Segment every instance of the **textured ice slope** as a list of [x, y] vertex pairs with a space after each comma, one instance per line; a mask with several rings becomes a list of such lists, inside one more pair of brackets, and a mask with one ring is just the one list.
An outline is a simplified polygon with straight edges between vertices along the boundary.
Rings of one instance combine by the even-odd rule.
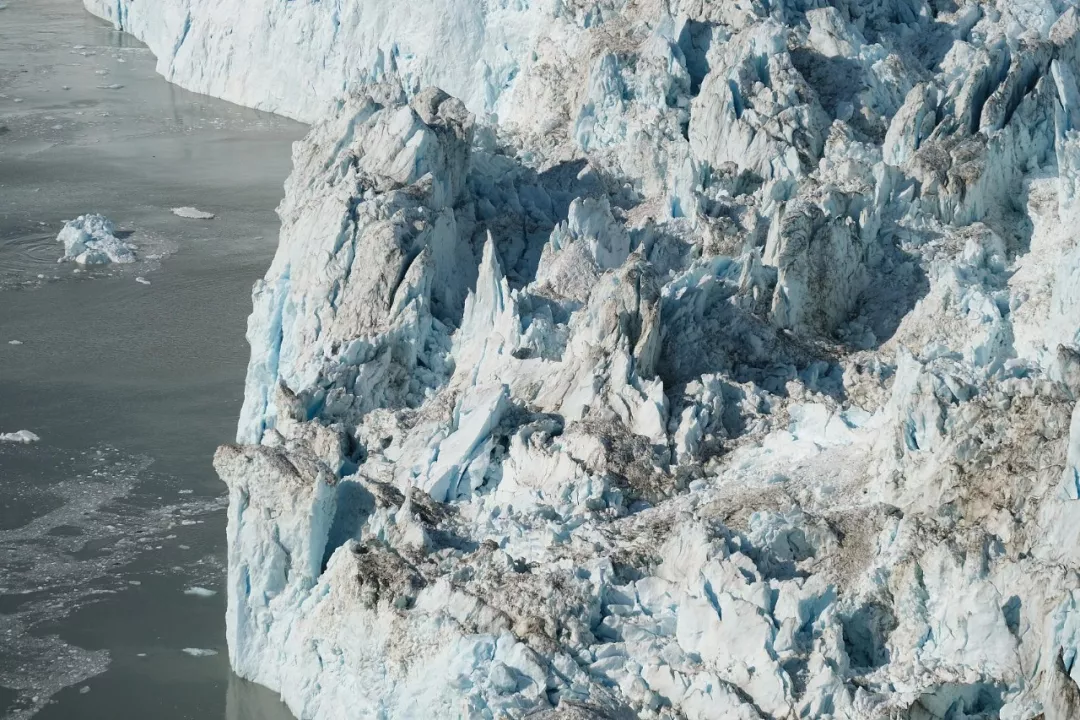
[[214, 463], [230, 490], [228, 644], [236, 672], [278, 690], [299, 718], [759, 718], [1059, 720], [1080, 717], [1080, 247], [1076, 241], [1080, 168], [1080, 16], [1068, 2], [742, 2], [582, 0], [532, 3], [182, 0], [87, 2], [151, 44], [167, 77], [194, 89], [316, 121], [295, 149], [277, 258], [255, 290], [247, 337], [253, 349], [237, 443], [220, 449]]

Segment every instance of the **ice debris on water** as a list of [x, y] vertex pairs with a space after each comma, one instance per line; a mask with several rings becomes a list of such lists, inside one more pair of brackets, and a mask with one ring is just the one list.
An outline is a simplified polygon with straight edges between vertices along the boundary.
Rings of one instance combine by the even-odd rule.
[[0, 442], [23, 444], [28, 444], [40, 441], [40, 437], [34, 433], [28, 430], [20, 430], [9, 433], [0, 433]]
[[201, 597], [211, 597], [217, 594], [217, 592], [203, 587], [195, 586], [184, 589], [184, 594], [187, 595]]
[[113, 263], [125, 264], [135, 262], [135, 246], [120, 240], [114, 235], [115, 227], [105, 216], [98, 214], [86, 214], [66, 223], [56, 239], [64, 245], [65, 253], [61, 260], [72, 261], [80, 265], [99, 265]]
[[188, 206], [173, 208], [171, 212], [175, 215], [182, 218], [190, 219], [207, 220], [215, 218], [215, 214], [201, 210], [197, 208]]
[[143, 285], [151, 285], [150, 281], [141, 276], [137, 276], [135, 279], [135, 283], [136, 282]]
[[16, 339], [14, 339], [7, 342], [9, 343], [7, 344], [16, 346], [25, 344], [21, 341]]
[[426, 3], [423, 12], [381, 0], [348, 4], [259, 0], [85, 0], [89, 8], [147, 40], [173, 82], [312, 122], [286, 185], [278, 255], [254, 291], [248, 336], [252, 349], [237, 444], [219, 448], [214, 465], [229, 487], [226, 636], [235, 672], [278, 691], [299, 718], [567, 718], [919, 720], [1077, 718], [1080, 696], [1080, 245], [1080, 13], [1069, 3], [1037, 0], [840, 2], [611, 1]]
[[218, 654], [217, 650], [200, 648], [185, 648], [181, 651], [194, 657], [205, 657], [214, 656]]

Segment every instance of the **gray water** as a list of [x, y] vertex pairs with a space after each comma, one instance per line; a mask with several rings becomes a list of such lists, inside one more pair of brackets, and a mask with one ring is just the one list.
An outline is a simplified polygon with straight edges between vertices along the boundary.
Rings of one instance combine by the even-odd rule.
[[[144, 46], [85, 13], [78, 0], [0, 0], [0, 394], [0, 433], [28, 429], [42, 438], [30, 446], [0, 443], [0, 716], [14, 718], [289, 718], [270, 692], [236, 679], [229, 671], [224, 640], [224, 488], [209, 465], [214, 448], [234, 436], [247, 358], [244, 330], [252, 282], [266, 270], [279, 231], [275, 211], [289, 167], [290, 142], [303, 135], [303, 125], [176, 89], [154, 72], [155, 59]], [[85, 271], [55, 261], [63, 252], [55, 238], [64, 221], [87, 212], [102, 212], [127, 233], [143, 259], [133, 266]], [[211, 222], [180, 219], [169, 211], [176, 206], [194, 206], [217, 214]], [[184, 593], [194, 587], [215, 591], [210, 597]], [[217, 651], [217, 655], [190, 655], [185, 648]]]

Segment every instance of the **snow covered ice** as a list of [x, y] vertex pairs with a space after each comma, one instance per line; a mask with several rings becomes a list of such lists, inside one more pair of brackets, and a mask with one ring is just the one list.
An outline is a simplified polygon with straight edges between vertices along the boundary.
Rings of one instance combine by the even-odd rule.
[[61, 260], [72, 261], [80, 265], [102, 265], [112, 263], [131, 263], [135, 261], [135, 247], [118, 239], [114, 234], [115, 228], [107, 218], [99, 214], [86, 214], [66, 223], [56, 239], [63, 244], [65, 252]]
[[229, 489], [227, 627], [230, 663], [239, 675], [277, 690], [298, 718], [562, 718], [1055, 720], [1080, 717], [1080, 302], [1080, 12], [1053, 0], [838, 2], [547, 0], [519, 3], [240, 0], [86, 1], [88, 8], [148, 42], [165, 77], [192, 89], [313, 122], [286, 183], [278, 255], [255, 289], [247, 334], [252, 350], [236, 444], [220, 447], [214, 464]]

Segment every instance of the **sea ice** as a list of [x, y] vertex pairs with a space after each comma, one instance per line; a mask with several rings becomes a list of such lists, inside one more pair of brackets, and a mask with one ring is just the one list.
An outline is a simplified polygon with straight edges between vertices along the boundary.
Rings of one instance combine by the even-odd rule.
[[215, 213], [206, 212], [190, 206], [172, 208], [172, 213], [179, 217], [190, 219], [207, 220], [215, 218]]
[[9, 433], [0, 433], [0, 442], [27, 444], [38, 442], [41, 438], [34, 433], [27, 430], [21, 430]]
[[181, 651], [194, 657], [208, 657], [218, 655], [217, 651], [212, 649], [196, 648], [185, 648]]

